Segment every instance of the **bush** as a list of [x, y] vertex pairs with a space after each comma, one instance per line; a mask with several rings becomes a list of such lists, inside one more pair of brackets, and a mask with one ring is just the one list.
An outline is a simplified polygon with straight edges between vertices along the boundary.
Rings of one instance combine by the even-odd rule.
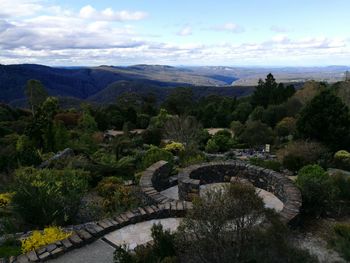
[[163, 160], [173, 164], [174, 160], [174, 159], [173, 155], [169, 152], [163, 149], [158, 148], [158, 147], [153, 146], [148, 150], [146, 151], [142, 158], [142, 168], [145, 169], [147, 168], [153, 164], [161, 160]]
[[123, 180], [119, 178], [115, 177], [106, 177], [100, 181], [96, 189], [100, 196], [104, 197], [103, 208], [108, 212], [113, 212], [117, 211], [119, 212], [123, 211], [132, 207], [138, 203], [136, 196], [131, 187], [125, 186]]
[[247, 143], [250, 147], [256, 147], [272, 143], [274, 140], [274, 134], [271, 128], [266, 124], [259, 121], [249, 121], [245, 126], [243, 131], [237, 139], [241, 142]]
[[187, 150], [179, 154], [180, 160], [180, 165], [181, 167], [185, 167], [196, 164], [205, 162], [206, 159], [203, 153], [199, 151], [195, 150]]
[[0, 258], [7, 258], [11, 256], [16, 256], [21, 254], [21, 244], [20, 242], [16, 240], [11, 238], [4, 241], [0, 246]]
[[301, 191], [302, 195], [303, 203], [303, 208], [306, 213], [313, 215], [319, 216], [326, 213], [331, 206], [337, 194], [337, 190], [335, 186], [334, 186], [330, 177], [323, 168], [318, 165], [309, 165], [304, 167], [298, 172], [298, 176], [296, 182]]
[[168, 144], [163, 148], [166, 150], [172, 153], [173, 154], [177, 155], [185, 150], [185, 148], [183, 144], [178, 142], [172, 142]]
[[145, 130], [142, 134], [142, 138], [145, 144], [153, 145], [155, 146], [159, 146], [161, 142], [162, 134], [162, 133], [161, 129], [157, 128], [152, 128]]
[[333, 237], [330, 241], [331, 246], [335, 248], [347, 261], [350, 261], [350, 226], [349, 224], [345, 224], [337, 223], [333, 228]]
[[262, 167], [264, 168], [273, 170], [279, 172], [281, 171], [281, 166], [282, 166], [280, 162], [273, 160], [265, 160], [258, 158], [250, 158], [249, 161], [251, 164]]
[[0, 208], [6, 208], [11, 204], [13, 195], [15, 194], [12, 193], [0, 193]]
[[301, 168], [306, 165], [311, 164], [316, 164], [323, 160], [326, 155], [327, 157], [327, 150], [322, 144], [315, 142], [309, 142], [300, 140], [298, 141], [294, 141], [290, 143], [285, 147], [277, 152], [277, 157], [284, 167], [294, 172], [296, 172]]
[[78, 210], [82, 196], [87, 189], [87, 185], [88, 173], [79, 170], [67, 169], [63, 170], [45, 169], [40, 170], [32, 168], [21, 168], [16, 171], [15, 176], [15, 184], [16, 192], [13, 198], [13, 204], [14, 208], [23, 219], [27, 222], [35, 225], [42, 226], [53, 224], [65, 224], [72, 221]]
[[223, 130], [218, 132], [209, 140], [208, 141], [206, 147], [206, 151], [210, 153], [223, 152], [225, 152], [232, 148], [233, 144], [232, 134], [227, 130]]
[[331, 176], [333, 183], [338, 190], [338, 197], [339, 199], [349, 201], [350, 199], [350, 177], [339, 172]]
[[344, 150], [339, 150], [341, 151], [337, 151], [334, 155], [334, 163], [336, 167], [341, 169], [348, 170], [350, 169], [350, 154], [349, 152]]
[[57, 227], [48, 227], [43, 230], [43, 232], [37, 231], [33, 231], [33, 232], [29, 237], [22, 240], [22, 253], [26, 253], [30, 251], [35, 250], [46, 245], [51, 244], [64, 239], [68, 238], [71, 234], [71, 233], [64, 232], [63, 230]]
[[176, 256], [175, 244], [174, 239], [174, 235], [167, 230], [163, 230], [162, 224], [156, 224], [152, 226], [151, 232], [154, 242], [154, 246], [146, 246], [137, 248], [134, 253], [129, 252], [126, 247], [118, 247], [114, 254], [114, 263], [153, 263], [157, 262], [162, 263], [174, 263], [179, 262]]

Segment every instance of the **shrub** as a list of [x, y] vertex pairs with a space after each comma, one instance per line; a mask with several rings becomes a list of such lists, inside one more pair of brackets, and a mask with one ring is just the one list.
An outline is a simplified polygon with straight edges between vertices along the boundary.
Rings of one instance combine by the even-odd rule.
[[337, 168], [348, 170], [350, 169], [350, 153], [344, 150], [339, 150], [341, 151], [337, 151], [334, 155], [334, 163]]
[[239, 141], [246, 143], [251, 147], [255, 147], [260, 146], [271, 143], [274, 141], [274, 134], [271, 128], [266, 124], [259, 121], [251, 121], [246, 124], [244, 129], [243, 131], [238, 138]]
[[145, 144], [153, 145], [158, 146], [160, 145], [162, 136], [162, 132], [161, 129], [157, 128], [152, 128], [145, 130], [142, 134], [142, 138]]
[[152, 233], [152, 237], [154, 241], [154, 245], [150, 246], [138, 247], [134, 253], [129, 252], [126, 247], [118, 247], [114, 254], [114, 263], [151, 263], [155, 262], [164, 263], [174, 263], [179, 262], [176, 256], [175, 244], [174, 235], [168, 230], [163, 230], [163, 226], [160, 224], [153, 225], [151, 231]]
[[17, 240], [10, 238], [11, 239], [6, 239], [0, 246], [0, 258], [7, 258], [11, 256], [16, 256], [20, 254], [21, 254], [21, 243]]
[[226, 130], [222, 130], [218, 132], [207, 142], [206, 151], [211, 153], [220, 152], [225, 152], [231, 148], [233, 144], [232, 135], [230, 131]]
[[172, 142], [168, 144], [163, 148], [166, 150], [176, 155], [185, 150], [185, 148], [183, 144], [178, 142]]
[[195, 164], [202, 163], [206, 160], [204, 154], [197, 150], [189, 149], [185, 151], [180, 153], [179, 157], [180, 159], [180, 166], [182, 167], [186, 167]]
[[209, 153], [214, 153], [219, 152], [220, 148], [219, 147], [216, 143], [214, 139], [209, 139], [205, 148], [205, 151]]
[[152, 165], [153, 164], [161, 160], [163, 160], [173, 164], [174, 159], [173, 155], [169, 152], [163, 149], [153, 146], [151, 146], [151, 148], [145, 152], [145, 153], [142, 158], [142, 168], [145, 169]]
[[61, 240], [68, 238], [71, 234], [71, 233], [64, 232], [61, 228], [55, 227], [48, 227], [43, 230], [43, 232], [37, 231], [33, 231], [33, 233], [27, 238], [22, 240], [22, 253], [26, 253], [30, 251], [35, 250], [43, 246], [54, 243]]
[[251, 164], [262, 167], [268, 169], [274, 170], [275, 171], [280, 172], [282, 166], [280, 162], [273, 160], [265, 160], [258, 158], [250, 158], [249, 161]]
[[0, 208], [6, 208], [11, 204], [13, 195], [15, 194], [13, 193], [0, 193]]
[[318, 165], [307, 165], [298, 172], [298, 176], [296, 182], [301, 191], [303, 200], [303, 208], [305, 212], [309, 214], [318, 216], [324, 214], [331, 206], [337, 194], [337, 190], [333, 184], [330, 176], [326, 173], [324, 169]]
[[330, 244], [348, 261], [350, 261], [350, 225], [346, 224], [338, 223], [333, 228], [333, 237], [330, 241]]
[[350, 177], [341, 173], [338, 172], [331, 176], [333, 183], [338, 190], [338, 195], [339, 199], [344, 200], [350, 200]]
[[131, 187], [125, 186], [123, 182], [120, 178], [114, 177], [107, 177], [102, 179], [96, 188], [98, 192], [104, 199], [103, 205], [105, 210], [109, 212], [122, 211], [129, 208], [134, 206], [138, 201], [134, 192]]
[[276, 125], [275, 129], [278, 135], [278, 136], [283, 137], [294, 134], [296, 130], [296, 119], [292, 117], [285, 117]]
[[79, 207], [82, 196], [87, 188], [87, 181], [88, 173], [80, 170], [67, 169], [63, 170], [45, 169], [40, 170], [32, 168], [21, 168], [16, 171], [15, 176], [15, 182], [16, 192], [13, 198], [13, 205], [18, 214], [27, 222], [36, 225], [42, 226], [49, 225], [54, 223], [59, 224], [64, 224], [72, 221]]
[[299, 140], [300, 141], [294, 141], [288, 144], [277, 152], [277, 157], [281, 163], [282, 162], [284, 167], [290, 170], [295, 172], [304, 166], [310, 164], [316, 164], [321, 161], [327, 154], [327, 150], [322, 144], [315, 142], [311, 142]]

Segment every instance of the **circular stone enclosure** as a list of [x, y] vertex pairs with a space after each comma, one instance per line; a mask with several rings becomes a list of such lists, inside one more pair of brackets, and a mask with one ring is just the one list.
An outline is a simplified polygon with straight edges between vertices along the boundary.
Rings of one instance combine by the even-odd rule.
[[279, 213], [283, 222], [293, 224], [297, 219], [302, 202], [301, 194], [299, 190], [288, 177], [277, 172], [245, 163], [240, 161], [228, 161], [224, 162], [214, 162], [190, 166], [182, 170], [178, 177], [179, 195], [180, 200], [191, 201], [195, 196], [199, 196], [200, 189], [200, 185], [224, 182], [230, 182], [232, 177], [236, 177], [245, 179], [252, 183], [256, 187], [263, 189], [273, 194], [283, 202], [283, 208]]

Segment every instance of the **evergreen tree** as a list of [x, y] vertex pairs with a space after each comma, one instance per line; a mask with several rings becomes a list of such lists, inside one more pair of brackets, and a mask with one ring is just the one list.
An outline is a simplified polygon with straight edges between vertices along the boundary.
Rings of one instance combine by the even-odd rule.
[[332, 91], [328, 89], [323, 91], [309, 102], [302, 111], [299, 119], [297, 123], [297, 128], [299, 132], [303, 137], [317, 140], [325, 144], [334, 150], [341, 149], [350, 149], [350, 140], [349, 136], [350, 124], [350, 116], [348, 107], [344, 104], [340, 98], [334, 95]]

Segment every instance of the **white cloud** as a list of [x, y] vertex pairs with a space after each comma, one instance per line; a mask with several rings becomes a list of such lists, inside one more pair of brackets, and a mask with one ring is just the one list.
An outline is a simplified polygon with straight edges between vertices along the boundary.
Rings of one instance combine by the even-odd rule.
[[290, 29], [289, 29], [285, 27], [274, 25], [270, 27], [270, 30], [276, 33], [285, 33], [290, 32]]
[[86, 19], [102, 20], [109, 21], [136, 21], [141, 20], [147, 17], [147, 13], [146, 12], [138, 11], [129, 11], [125, 10], [119, 11], [114, 11], [113, 9], [109, 8], [105, 9], [101, 11], [97, 11], [96, 9], [89, 5], [82, 7], [79, 13], [79, 17]]
[[18, 17], [29, 16], [34, 14], [44, 9], [43, 5], [41, 0], [0, 0], [0, 18], [3, 17]]
[[226, 31], [234, 33], [240, 33], [244, 32], [244, 28], [243, 27], [239, 25], [234, 23], [229, 22], [222, 25], [217, 25], [210, 28], [211, 30], [220, 31]]
[[178, 30], [177, 35], [182, 36], [187, 36], [192, 35], [192, 28], [190, 26], [187, 26], [183, 27], [179, 32]]

